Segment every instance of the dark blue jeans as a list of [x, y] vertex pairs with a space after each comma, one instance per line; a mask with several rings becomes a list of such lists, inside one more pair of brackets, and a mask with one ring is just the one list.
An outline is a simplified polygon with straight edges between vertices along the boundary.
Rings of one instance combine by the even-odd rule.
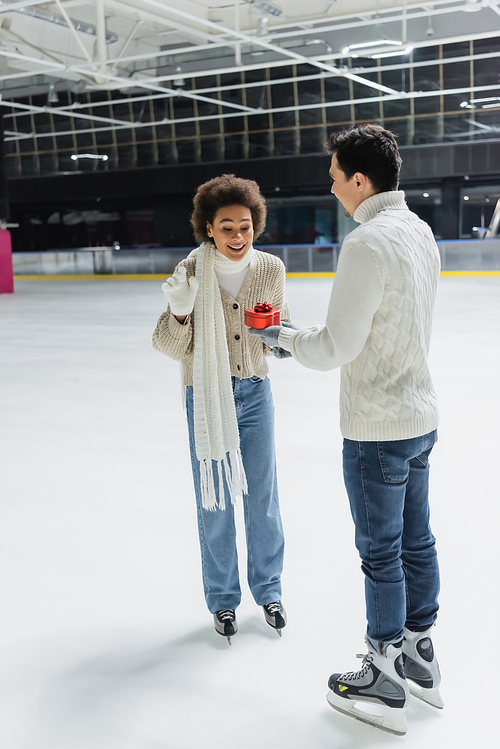
[[436, 619], [438, 608], [439, 570], [434, 537], [430, 529], [428, 494], [429, 456], [438, 434], [434, 431], [417, 438], [385, 442], [344, 440], [343, 453], [344, 479], [355, 527], [355, 542], [361, 558], [364, 575], [367, 623], [367, 635], [372, 642], [394, 643], [402, 639], [404, 625], [411, 627], [431, 626]]
[[[248, 485], [248, 495], [243, 496], [244, 518], [247, 547], [247, 580], [256, 604], [261, 605], [281, 599], [281, 579], [284, 551], [284, 538], [279, 506], [274, 437], [274, 407], [270, 381], [256, 376], [246, 379], [232, 378], [235, 406], [240, 438], [240, 447]], [[193, 388], [189, 385], [186, 390], [186, 405], [192, 466], [196, 499], [204, 592], [207, 605], [211, 613], [225, 608], [236, 609], [241, 600], [234, 513], [225, 482], [223, 489], [226, 493], [226, 509], [212, 511], [202, 508], [199, 463], [196, 456], [193, 421]], [[214, 479], [219, 492], [217, 473], [214, 469]]]

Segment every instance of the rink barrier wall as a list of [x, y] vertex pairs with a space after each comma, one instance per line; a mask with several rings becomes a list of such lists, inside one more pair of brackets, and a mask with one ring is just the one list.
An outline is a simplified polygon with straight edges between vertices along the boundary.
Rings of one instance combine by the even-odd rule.
[[[52, 280], [61, 281], [100, 280], [107, 281], [111, 280], [122, 281], [162, 281], [173, 274], [130, 274], [108, 275], [50, 275], [26, 275], [14, 276], [14, 280], [19, 281], [47, 281]], [[498, 271], [441, 271], [441, 277], [491, 277], [500, 276], [500, 270]], [[286, 278], [332, 278], [336, 276], [336, 272], [315, 273], [287, 273]]]
[[[13, 252], [14, 275], [17, 279], [39, 277], [50, 279], [62, 277], [87, 278], [110, 278], [126, 280], [145, 278], [165, 277], [171, 275], [179, 261], [188, 255], [192, 248], [188, 247], [173, 248], [119, 249], [111, 247], [81, 248], [69, 250], [50, 250], [42, 252]], [[480, 274], [500, 271], [500, 243], [500, 239], [443, 241], [438, 242], [443, 272], [450, 273]], [[341, 248], [340, 244], [308, 245], [260, 245], [258, 249], [274, 254], [283, 260], [289, 277], [330, 277], [335, 273]]]

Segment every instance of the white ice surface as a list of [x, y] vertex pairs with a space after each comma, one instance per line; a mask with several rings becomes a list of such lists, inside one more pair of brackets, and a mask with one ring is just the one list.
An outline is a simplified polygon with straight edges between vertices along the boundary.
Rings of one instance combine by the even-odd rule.
[[[238, 516], [243, 601], [238, 613], [240, 629], [231, 647], [214, 630], [203, 600], [196, 523], [178, 365], [151, 348], [151, 333], [165, 305], [159, 282], [95, 281], [18, 281], [14, 295], [0, 295], [0, 633], [0, 746], [4, 749], [252, 749], [352, 749], [403, 745], [412, 749], [498, 746], [498, 575], [500, 391], [500, 278], [441, 278], [430, 361], [441, 409], [440, 439], [432, 456], [431, 485], [432, 518], [442, 569], [441, 611], [434, 637], [443, 675], [444, 711], [436, 711], [412, 699], [408, 712], [408, 733], [402, 740], [333, 712], [325, 700], [330, 672], [359, 668], [365, 627], [363, 585], [341, 473], [338, 419], [338, 373], [316, 373], [293, 362], [271, 360], [277, 419], [278, 472], [287, 546], [283, 582], [289, 624], [281, 639], [266, 625], [246, 586], [242, 519]], [[302, 326], [323, 322], [331, 286], [331, 279], [291, 279], [286, 286], [295, 324]]]

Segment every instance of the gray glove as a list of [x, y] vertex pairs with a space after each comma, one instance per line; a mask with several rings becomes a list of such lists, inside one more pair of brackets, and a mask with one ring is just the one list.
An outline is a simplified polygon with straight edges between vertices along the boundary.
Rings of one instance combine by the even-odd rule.
[[259, 337], [264, 344], [271, 348], [279, 347], [278, 338], [279, 334], [281, 330], [281, 326], [272, 326], [262, 329], [248, 328], [248, 332]]
[[291, 352], [288, 351], [280, 347], [273, 347], [272, 351], [274, 356], [279, 359], [291, 358], [292, 356]]
[[259, 337], [263, 343], [273, 349], [273, 354], [277, 359], [291, 358], [293, 354], [279, 346], [278, 339], [282, 327], [291, 328], [297, 330], [298, 328], [291, 323], [286, 322], [282, 322], [280, 326], [271, 326], [264, 329], [257, 329], [249, 328], [248, 332]]
[[177, 316], [183, 316], [188, 315], [193, 311], [195, 299], [199, 284], [198, 280], [193, 275], [187, 280], [186, 273], [186, 267], [180, 266], [174, 273], [161, 287], [170, 305], [171, 312]]

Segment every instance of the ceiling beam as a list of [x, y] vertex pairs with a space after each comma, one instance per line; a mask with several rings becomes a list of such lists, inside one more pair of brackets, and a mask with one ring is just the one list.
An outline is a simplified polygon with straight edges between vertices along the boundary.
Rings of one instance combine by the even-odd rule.
[[212, 22], [205, 19], [198, 19], [191, 14], [164, 3], [159, 0], [141, 0], [147, 4], [156, 7], [160, 5], [169, 12], [187, 19], [201, 23], [221, 33], [233, 36], [238, 40], [254, 44], [268, 50], [302, 63], [307, 63], [329, 72], [335, 72], [343, 76], [361, 84], [380, 91], [393, 94], [398, 93], [393, 89], [373, 82], [339, 69], [323, 63], [318, 60], [299, 54], [279, 46], [266, 42], [264, 38], [251, 36], [241, 31], [234, 31], [218, 23]]
[[[38, 140], [48, 137], [77, 133], [94, 132], [103, 132], [118, 129], [126, 129], [149, 128], [157, 125], [172, 124], [180, 124], [230, 118], [241, 116], [236, 113], [227, 113], [220, 115], [209, 115], [198, 117], [189, 117], [172, 120], [165, 118], [161, 120], [143, 123], [119, 121], [119, 128], [115, 127], [93, 128], [86, 130], [53, 131], [45, 133], [18, 133], [18, 138], [30, 136]], [[393, 101], [400, 99], [400, 95], [390, 95], [386, 96], [376, 96], [357, 99], [351, 99], [294, 106], [270, 108], [252, 112], [261, 115], [297, 111], [311, 110], [321, 108], [335, 108], [349, 105]], [[405, 95], [405, 99], [413, 99], [462, 93], [472, 93], [500, 90], [500, 84], [470, 87], [465, 87], [427, 92], [411, 92]], [[57, 111], [52, 107], [34, 107], [30, 105], [22, 105], [23, 109], [41, 112], [51, 111], [78, 119], [79, 113], [66, 110]], [[21, 106], [17, 103], [5, 102], [0, 100], [0, 106]], [[82, 116], [86, 119], [106, 120], [108, 118], [99, 118], [92, 116]], [[4, 140], [13, 140], [17, 138], [11, 136]], [[106, 150], [105, 146], [100, 150]]]
[[80, 36], [76, 30], [72, 21], [61, 4], [60, 0], [55, 0], [56, 5], [63, 16], [70, 30], [71, 34], [79, 47], [82, 51], [84, 56], [89, 63], [93, 64], [93, 61], [85, 46], [81, 40]]

